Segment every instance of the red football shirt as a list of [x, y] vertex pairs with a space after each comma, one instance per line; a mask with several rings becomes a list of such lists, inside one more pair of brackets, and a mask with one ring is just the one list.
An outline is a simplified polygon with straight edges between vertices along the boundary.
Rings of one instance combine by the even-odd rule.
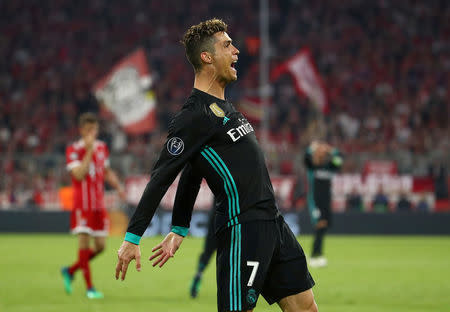
[[[104, 169], [109, 166], [109, 152], [106, 144], [102, 141], [96, 140], [94, 143], [94, 149], [88, 172], [83, 180], [79, 181], [72, 176], [72, 182], [74, 198], [73, 208], [85, 211], [90, 211], [103, 210], [105, 209], [103, 197], [104, 197]], [[68, 146], [66, 150], [66, 158], [67, 168], [70, 172], [74, 168], [80, 165], [86, 152], [85, 145], [83, 140], [80, 140]]]

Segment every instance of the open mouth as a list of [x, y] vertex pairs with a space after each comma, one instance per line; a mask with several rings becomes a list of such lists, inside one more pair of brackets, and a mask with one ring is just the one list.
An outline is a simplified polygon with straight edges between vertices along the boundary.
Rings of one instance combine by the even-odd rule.
[[237, 60], [233, 61], [231, 64], [231, 68], [235, 70], [236, 70], [235, 65], [237, 62]]

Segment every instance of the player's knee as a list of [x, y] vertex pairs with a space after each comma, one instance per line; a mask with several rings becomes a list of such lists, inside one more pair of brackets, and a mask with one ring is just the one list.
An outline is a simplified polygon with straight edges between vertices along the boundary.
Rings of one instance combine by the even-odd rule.
[[316, 227], [319, 229], [324, 228], [328, 228], [328, 221], [326, 220], [321, 220], [317, 223]]
[[318, 307], [314, 299], [311, 300], [311, 301], [306, 304], [301, 305], [294, 309], [287, 311], [298, 312], [318, 312]]
[[317, 312], [318, 308], [313, 296], [312, 291], [308, 291], [296, 295], [287, 297], [283, 299], [279, 303], [280, 306], [283, 312]]
[[305, 312], [318, 312], [318, 307], [315, 301], [316, 300], [313, 300], [311, 305], [310, 306], [308, 310], [305, 310]]
[[101, 245], [96, 248], [96, 252], [97, 254], [102, 253], [105, 249], [105, 245]]
[[95, 253], [98, 254], [102, 253], [103, 252], [105, 248], [105, 244], [104, 243], [102, 244], [96, 244], [95, 247]]

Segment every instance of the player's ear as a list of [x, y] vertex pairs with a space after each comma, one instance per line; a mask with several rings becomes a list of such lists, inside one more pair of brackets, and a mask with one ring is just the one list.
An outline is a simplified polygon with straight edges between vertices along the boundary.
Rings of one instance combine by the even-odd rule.
[[213, 59], [212, 60], [212, 56], [211, 53], [210, 53], [206, 51], [202, 51], [200, 57], [201, 55], [201, 59], [204, 63], [209, 64], [211, 64]]

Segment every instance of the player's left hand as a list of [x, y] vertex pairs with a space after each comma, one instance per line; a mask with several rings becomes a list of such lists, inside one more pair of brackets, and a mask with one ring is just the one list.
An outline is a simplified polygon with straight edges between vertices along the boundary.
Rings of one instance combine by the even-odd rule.
[[167, 262], [169, 258], [173, 257], [175, 253], [178, 249], [183, 241], [184, 237], [172, 232], [170, 232], [164, 239], [163, 241], [152, 249], [153, 255], [148, 259], [151, 261], [156, 258], [152, 265], [155, 266], [159, 264], [159, 267], [161, 267]]

